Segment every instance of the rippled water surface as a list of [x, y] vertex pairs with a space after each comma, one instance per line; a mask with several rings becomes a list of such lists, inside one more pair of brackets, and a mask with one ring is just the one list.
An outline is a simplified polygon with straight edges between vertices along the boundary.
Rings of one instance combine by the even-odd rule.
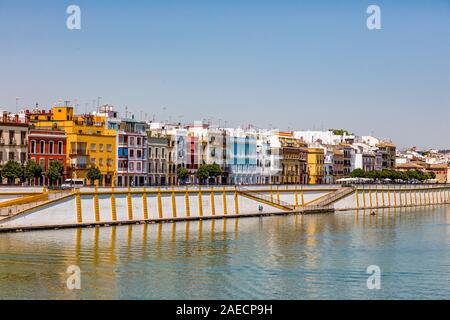
[[[364, 299], [369, 298], [394, 299], [450, 299], [450, 207], [443, 207], [378, 211], [377, 216], [370, 216], [368, 212], [344, 212], [330, 215], [292, 216], [224, 220], [153, 225], [142, 225], [0, 234], [0, 299], [315, 299]], [[81, 269], [81, 290], [70, 291], [66, 286], [67, 276], [66, 271], [69, 265], [78, 265]], [[381, 290], [368, 290], [366, 269], [370, 264], [380, 266], [381, 274]]]

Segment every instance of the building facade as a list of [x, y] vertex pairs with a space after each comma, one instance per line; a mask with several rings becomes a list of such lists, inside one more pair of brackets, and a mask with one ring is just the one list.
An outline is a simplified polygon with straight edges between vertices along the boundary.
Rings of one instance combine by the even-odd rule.
[[3, 112], [0, 121], [0, 164], [2, 165], [9, 161], [15, 161], [25, 165], [28, 157], [28, 126], [27, 119], [20, 119], [18, 115], [13, 115], [7, 112]]
[[117, 150], [117, 134], [115, 130], [108, 129], [106, 125], [106, 117], [98, 115], [75, 115], [72, 106], [56, 106], [49, 112], [37, 110], [27, 113], [27, 118], [34, 127], [40, 129], [59, 129], [65, 131], [67, 138], [67, 153], [66, 164], [68, 168], [70, 178], [84, 179], [88, 184], [87, 173], [92, 166], [98, 167], [101, 173], [100, 186], [106, 186], [111, 185], [115, 181]]
[[126, 187], [131, 186], [143, 186], [147, 185], [148, 160], [147, 155], [147, 136], [145, 123], [136, 121], [132, 118], [130, 119], [123, 119], [119, 126], [118, 135], [118, 165], [116, 181], [117, 186], [122, 186]]
[[48, 129], [30, 129], [28, 137], [29, 139], [28, 150], [29, 160], [35, 161], [42, 169], [42, 176], [39, 180], [35, 179], [35, 184], [42, 185], [47, 185], [51, 183], [45, 176], [45, 175], [51, 163], [55, 161], [60, 162], [63, 166], [63, 175], [60, 181], [53, 182], [59, 185], [68, 177], [67, 156], [66, 158], [67, 150], [67, 137], [64, 131], [55, 129], [54, 130]]
[[324, 184], [324, 163], [325, 157], [323, 148], [308, 148], [308, 168], [309, 180], [309, 184]]
[[169, 163], [174, 166], [173, 162], [169, 160], [169, 156], [172, 157], [169, 153], [169, 139], [166, 137], [156, 136], [152, 136], [149, 132], [148, 141], [148, 181], [149, 185], [163, 185], [172, 184], [168, 177]]

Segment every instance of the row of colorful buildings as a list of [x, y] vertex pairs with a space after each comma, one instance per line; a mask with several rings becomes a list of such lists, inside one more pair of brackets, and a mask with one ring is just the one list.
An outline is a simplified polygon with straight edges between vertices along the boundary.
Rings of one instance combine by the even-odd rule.
[[[198, 183], [196, 172], [201, 165], [217, 163], [222, 169], [223, 175], [217, 178], [217, 183], [228, 184], [330, 184], [341, 178], [347, 177], [357, 168], [368, 170], [396, 169], [397, 147], [391, 142], [368, 136], [359, 137], [341, 130], [315, 131], [293, 131], [287, 132], [249, 128], [218, 128], [199, 122], [186, 126], [175, 124], [137, 121], [134, 117], [121, 117], [110, 104], [99, 107], [97, 111], [89, 114], [75, 114], [73, 106], [65, 105], [54, 107], [48, 111], [37, 108], [14, 115], [4, 111], [0, 127], [0, 164], [11, 160], [24, 164], [29, 160], [34, 160], [46, 171], [51, 161], [60, 161], [64, 166], [64, 178], [86, 179], [86, 174], [91, 166], [99, 167], [102, 175], [99, 185], [134, 186], [161, 185], [178, 185], [177, 169], [181, 167], [188, 169], [189, 176], [185, 183]], [[47, 184], [45, 174], [41, 179], [40, 184]]]

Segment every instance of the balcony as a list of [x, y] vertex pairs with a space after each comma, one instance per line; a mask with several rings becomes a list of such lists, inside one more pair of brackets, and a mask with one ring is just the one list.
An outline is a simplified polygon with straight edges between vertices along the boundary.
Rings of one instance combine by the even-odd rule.
[[84, 163], [80, 163], [82, 164], [71, 164], [71, 169], [74, 170], [84, 170], [88, 169], [88, 165]]
[[89, 152], [86, 150], [72, 150], [70, 154], [68, 155], [71, 156], [89, 156]]

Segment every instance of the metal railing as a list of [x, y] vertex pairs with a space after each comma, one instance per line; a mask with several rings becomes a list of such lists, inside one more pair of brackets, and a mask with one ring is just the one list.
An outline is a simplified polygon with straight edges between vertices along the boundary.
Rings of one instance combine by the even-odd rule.
[[314, 204], [314, 205], [321, 206], [326, 206], [330, 205], [341, 198], [346, 196], [354, 192], [354, 188], [347, 187], [335, 191], [324, 197], [315, 203]]
[[[17, 204], [12, 204], [8, 206], [0, 207], [0, 220], [4, 218], [12, 216], [17, 214], [25, 210], [33, 208], [49, 201], [58, 199], [63, 197], [71, 193], [67, 191], [52, 191], [50, 192], [36, 195], [17, 199]], [[27, 200], [28, 197], [29, 201], [26, 202], [22, 202]]]
[[273, 197], [267, 196], [259, 192], [245, 188], [239, 186], [238, 188], [237, 186], [237, 190], [242, 193], [247, 194], [254, 197], [259, 198], [265, 201], [279, 205], [285, 207], [292, 209], [295, 207], [291, 204]]

